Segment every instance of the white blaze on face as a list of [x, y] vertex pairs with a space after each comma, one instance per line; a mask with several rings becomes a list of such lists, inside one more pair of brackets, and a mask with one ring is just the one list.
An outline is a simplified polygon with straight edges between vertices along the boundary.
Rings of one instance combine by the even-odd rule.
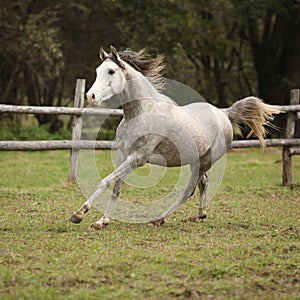
[[96, 79], [90, 90], [86, 93], [88, 102], [96, 105], [100, 105], [104, 101], [111, 98], [113, 96], [121, 93], [125, 86], [126, 80], [124, 72], [118, 65], [113, 62], [109, 60], [105, 60], [96, 70]]

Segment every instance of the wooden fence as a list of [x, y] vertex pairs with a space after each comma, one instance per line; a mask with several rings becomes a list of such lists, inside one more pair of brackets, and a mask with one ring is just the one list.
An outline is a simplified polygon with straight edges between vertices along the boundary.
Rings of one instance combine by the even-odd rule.
[[[77, 79], [74, 102], [74, 107], [48, 107], [26, 106], [6, 105], [0, 104], [0, 113], [33, 114], [45, 114], [74, 115], [72, 134], [72, 140], [31, 141], [0, 141], [0, 151], [31, 151], [71, 149], [68, 181], [74, 183], [76, 182], [79, 149], [101, 149], [103, 150], [116, 148], [113, 141], [95, 141], [81, 140], [82, 122], [81, 115], [116, 116], [122, 116], [124, 112], [120, 109], [82, 108], [84, 104], [85, 84], [85, 79]], [[296, 120], [300, 118], [300, 107], [299, 103], [300, 93], [300, 89], [291, 90], [291, 105], [277, 106], [281, 111], [287, 114], [287, 124], [284, 135], [284, 139], [266, 139], [266, 147], [275, 147], [279, 146], [283, 147], [282, 158], [283, 156], [283, 185], [291, 185], [292, 181], [292, 155], [300, 154], [300, 148], [294, 148], [300, 145], [300, 139], [295, 139], [294, 137]], [[237, 148], [260, 147], [259, 140], [244, 140], [242, 141], [233, 141], [231, 148]]]
[[[288, 186], [292, 184], [292, 155], [300, 155], [300, 148], [296, 148], [290, 147], [293, 145], [284, 145], [282, 152], [283, 168], [283, 172], [282, 181], [283, 185]], [[300, 110], [292, 112], [292, 111], [287, 112], [287, 120], [284, 135], [285, 139], [293, 139], [295, 134], [296, 125], [296, 121], [300, 119]], [[291, 106], [299, 106], [300, 96], [300, 89], [292, 89], [290, 95], [290, 102]], [[299, 147], [299, 144], [294, 145]]]

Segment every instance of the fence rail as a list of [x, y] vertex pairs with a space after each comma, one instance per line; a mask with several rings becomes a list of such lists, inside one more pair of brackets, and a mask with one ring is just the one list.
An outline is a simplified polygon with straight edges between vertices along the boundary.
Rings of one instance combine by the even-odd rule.
[[[0, 141], [0, 151], [38, 151], [49, 150], [84, 149], [107, 150], [116, 149], [115, 142], [111, 141], [103, 141], [81, 140], [76, 141], [66, 140], [45, 140], [41, 141]], [[291, 147], [300, 146], [300, 139], [266, 139], [265, 142], [267, 147], [273, 147], [284, 146]], [[231, 147], [232, 149], [237, 148], [241, 148], [260, 147], [260, 144], [258, 140], [240, 140], [238, 141], [233, 141]], [[290, 154], [299, 153], [298, 149], [291, 148]]]
[[26, 106], [8, 105], [0, 104], [0, 112], [3, 113], [31, 114], [40, 114], [63, 115], [73, 115], [77, 116], [88, 115], [109, 116], [107, 115], [116, 116], [123, 116], [123, 109], [95, 108], [88, 108], [66, 107], [50, 107]]
[[[35, 106], [26, 106], [10, 105], [0, 104], [0, 112], [5, 113], [29, 114], [41, 114], [64, 115], [69, 115], [82, 116], [83, 114], [90, 115], [109, 116], [107, 115], [116, 116], [123, 116], [123, 109], [95, 108], [89, 108], [67, 107], [57, 107], [41, 106], [43, 107]], [[291, 112], [300, 112], [300, 105], [274, 105], [274, 107], [279, 109], [282, 113]]]

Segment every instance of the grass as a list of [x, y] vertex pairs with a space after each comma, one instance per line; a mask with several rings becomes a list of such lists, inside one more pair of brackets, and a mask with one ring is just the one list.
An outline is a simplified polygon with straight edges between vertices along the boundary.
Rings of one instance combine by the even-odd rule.
[[[208, 207], [208, 217], [204, 222], [182, 222], [197, 210], [197, 194], [168, 218], [162, 227], [149, 227], [144, 224], [133, 224], [114, 221], [103, 231], [92, 231], [87, 227], [102, 215], [95, 209], [87, 214], [83, 223], [78, 226], [70, 223], [68, 219], [84, 200], [79, 188], [66, 183], [68, 168], [68, 151], [36, 152], [1, 152], [0, 157], [0, 198], [1, 202], [0, 217], [0, 299], [197, 299], [300, 299], [299, 217], [300, 213], [300, 157], [293, 157], [294, 185], [290, 188], [281, 186], [281, 164], [275, 162], [281, 159], [280, 149], [272, 149], [265, 154], [253, 149], [229, 153], [225, 175], [219, 191]], [[97, 160], [104, 172], [109, 172], [109, 152], [102, 151], [97, 153]], [[158, 191], [142, 190], [144, 199], [163, 191], [163, 187], [158, 185]], [[128, 198], [134, 200], [140, 192], [129, 188], [123, 192]], [[172, 185], [172, 175], [165, 185]]]

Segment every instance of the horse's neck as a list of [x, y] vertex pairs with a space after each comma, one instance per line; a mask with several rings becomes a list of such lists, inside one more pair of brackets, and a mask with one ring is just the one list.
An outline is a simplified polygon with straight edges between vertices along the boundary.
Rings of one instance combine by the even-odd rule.
[[130, 119], [136, 116], [146, 112], [152, 113], [156, 111], [159, 106], [163, 103], [169, 103], [173, 106], [173, 102], [168, 97], [164, 95], [159, 93], [148, 80], [147, 78], [144, 77], [140, 78], [135, 78], [127, 81], [126, 87], [122, 93], [122, 105], [125, 119]]

